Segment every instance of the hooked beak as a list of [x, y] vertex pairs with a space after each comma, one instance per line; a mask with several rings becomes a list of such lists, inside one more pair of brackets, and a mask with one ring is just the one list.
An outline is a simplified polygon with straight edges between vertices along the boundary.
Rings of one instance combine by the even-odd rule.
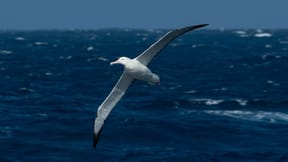
[[111, 66], [117, 64], [119, 64], [118, 60], [114, 61], [110, 63]]

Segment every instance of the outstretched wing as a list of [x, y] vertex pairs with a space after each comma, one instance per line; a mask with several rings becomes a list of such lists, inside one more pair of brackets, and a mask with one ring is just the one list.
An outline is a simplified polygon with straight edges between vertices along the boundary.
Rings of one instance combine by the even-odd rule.
[[154, 56], [160, 52], [166, 45], [177, 37], [189, 31], [209, 25], [207, 24], [202, 24], [200, 25], [190, 26], [178, 29], [176, 29], [167, 33], [156, 42], [153, 44], [146, 50], [138, 56], [135, 58], [143, 64], [146, 65], [148, 65]]
[[125, 70], [124, 72], [110, 93], [106, 98], [103, 103], [99, 106], [97, 113], [97, 117], [95, 118], [94, 127], [94, 135], [93, 146], [96, 147], [97, 142], [98, 144], [99, 136], [100, 134], [105, 120], [112, 110], [113, 108], [118, 102], [125, 93], [128, 87], [129, 87], [133, 80], [133, 78], [132, 78], [125, 73]]

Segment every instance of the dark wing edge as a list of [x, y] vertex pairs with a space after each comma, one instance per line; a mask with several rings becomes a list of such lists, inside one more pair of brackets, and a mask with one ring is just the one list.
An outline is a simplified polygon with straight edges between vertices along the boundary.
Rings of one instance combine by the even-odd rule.
[[103, 129], [103, 125], [100, 130], [97, 134], [95, 133], [94, 132], [93, 141], [93, 148], [96, 148], [96, 146], [98, 143], [100, 135]]
[[166, 46], [172, 41], [176, 38], [185, 33], [192, 30], [203, 27], [209, 25], [207, 24], [201, 24], [199, 25], [189, 26], [173, 30], [167, 33], [154, 43], [147, 49], [138, 56], [134, 59], [136, 59], [140, 62], [145, 65], [148, 65], [154, 56], [157, 54]]
[[95, 119], [94, 126], [93, 146], [95, 148], [99, 140], [99, 138], [103, 128], [104, 122], [107, 117], [110, 113], [114, 107], [122, 97], [125, 93], [128, 88], [131, 84], [134, 79], [129, 76], [124, 72], [112, 90], [101, 105], [99, 107], [97, 111], [97, 115]]

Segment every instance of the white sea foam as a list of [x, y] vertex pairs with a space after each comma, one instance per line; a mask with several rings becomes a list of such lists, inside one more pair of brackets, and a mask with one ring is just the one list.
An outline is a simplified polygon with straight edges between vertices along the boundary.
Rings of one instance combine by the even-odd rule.
[[206, 46], [203, 44], [194, 44], [193, 43], [192, 48], [197, 48]]
[[235, 100], [239, 105], [243, 106], [247, 106], [248, 101], [247, 100], [239, 99], [235, 99]]
[[168, 46], [172, 47], [176, 47], [180, 44], [176, 43], [170, 43], [170, 45]]
[[23, 87], [18, 89], [20, 90], [18, 91], [29, 92], [34, 92], [36, 91], [30, 88]]
[[237, 34], [242, 35], [242, 34], [246, 34], [246, 31], [243, 31], [239, 30], [234, 32]]
[[288, 122], [288, 114], [280, 112], [274, 112], [256, 111], [252, 111], [234, 110], [205, 110], [204, 112], [208, 114], [214, 115], [225, 116], [229, 117], [243, 120], [247, 120], [261, 122], [267, 122], [271, 123], [282, 122]]
[[261, 29], [256, 29], [257, 34], [258, 33], [262, 33], [264, 31]]
[[38, 113], [37, 115], [41, 117], [47, 117], [49, 115], [45, 113]]
[[109, 61], [107, 58], [101, 57], [96, 58], [101, 61], [105, 61], [105, 62]]
[[94, 47], [92, 46], [88, 46], [90, 47], [86, 47], [88, 48], [85, 50], [90, 51], [94, 50]]
[[142, 41], [146, 41], [147, 39], [147, 37], [142, 37], [141, 39]]
[[13, 53], [13, 51], [4, 50], [0, 50], [0, 54], [3, 55], [9, 55]]
[[22, 41], [26, 39], [23, 37], [16, 37], [15, 40]]
[[260, 38], [261, 37], [272, 37], [272, 34], [270, 33], [257, 33], [253, 36], [258, 37]]
[[55, 75], [51, 72], [46, 72], [45, 74], [46, 76], [50, 76]]
[[272, 45], [271, 44], [267, 44], [266, 43], [265, 48], [272, 48]]
[[279, 86], [281, 84], [274, 82], [276, 81], [271, 80], [267, 80], [266, 83], [271, 85], [274, 86]]
[[235, 33], [241, 37], [249, 37], [249, 36], [246, 31], [239, 30], [234, 32]]
[[221, 99], [212, 99], [202, 98], [198, 98], [196, 99], [190, 99], [190, 101], [194, 103], [199, 104], [203, 103], [207, 105], [217, 105], [225, 101]]
[[43, 45], [48, 45], [50, 43], [46, 42], [34, 42], [35, 45], [40, 45], [38, 46]]
[[235, 102], [239, 104], [241, 106], [247, 106], [248, 102], [248, 100], [241, 99], [237, 98], [231, 99], [217, 99], [201, 98], [191, 98], [193, 99], [189, 99], [189, 101], [195, 104], [204, 104], [208, 106], [216, 105], [226, 102]]
[[174, 90], [179, 88], [183, 86], [181, 84], [177, 84], [175, 85], [174, 85], [170, 87], [169, 86], [169, 90]]

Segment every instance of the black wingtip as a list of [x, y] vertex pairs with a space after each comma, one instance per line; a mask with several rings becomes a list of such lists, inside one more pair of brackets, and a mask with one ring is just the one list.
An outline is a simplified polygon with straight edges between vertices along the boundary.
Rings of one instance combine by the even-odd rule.
[[93, 148], [95, 149], [97, 144], [99, 140], [100, 135], [102, 131], [102, 127], [99, 132], [96, 134], [94, 132], [93, 139]]
[[204, 27], [210, 24], [200, 24], [198, 25], [188, 26], [183, 28], [177, 29], [183, 32], [180, 33], [183, 34], [189, 31]]
[[201, 25], [196, 25], [193, 27], [198, 28], [204, 27], [210, 25], [208, 24], [199, 24]]

